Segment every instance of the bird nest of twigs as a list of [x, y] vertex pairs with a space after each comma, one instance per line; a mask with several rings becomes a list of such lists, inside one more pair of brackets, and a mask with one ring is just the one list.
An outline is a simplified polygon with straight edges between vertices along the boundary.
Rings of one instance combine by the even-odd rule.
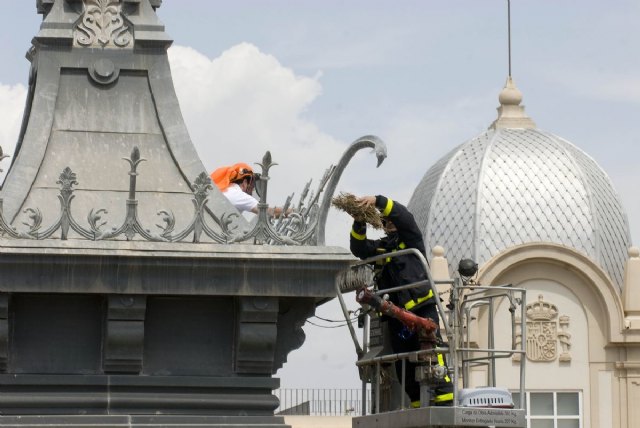
[[332, 205], [336, 208], [343, 211], [352, 216], [355, 220], [365, 222], [369, 224], [376, 229], [382, 229], [381, 217], [379, 211], [373, 206], [363, 206], [359, 204], [355, 195], [343, 192], [332, 199]]

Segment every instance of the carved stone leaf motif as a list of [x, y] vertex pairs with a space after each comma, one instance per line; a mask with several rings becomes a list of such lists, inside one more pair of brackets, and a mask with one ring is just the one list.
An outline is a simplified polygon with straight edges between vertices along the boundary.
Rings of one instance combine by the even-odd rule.
[[68, 167], [66, 167], [60, 175], [57, 184], [61, 184], [61, 191], [63, 195], [67, 196], [71, 194], [72, 186], [79, 184], [76, 180], [76, 174]]
[[[567, 362], [571, 361], [571, 356], [569, 352], [571, 345], [571, 335], [568, 331], [569, 317], [564, 315], [559, 318], [560, 328], [556, 320], [558, 313], [556, 305], [543, 300], [543, 296], [539, 294], [538, 301], [527, 305], [526, 310], [526, 315], [527, 319], [526, 324], [527, 329], [526, 338], [526, 355], [529, 360], [538, 362], [553, 361], [558, 357], [558, 342], [560, 342], [561, 350], [562, 351], [559, 357], [559, 362]], [[516, 340], [517, 345], [522, 342], [522, 334], [520, 330], [517, 335]], [[520, 355], [516, 354], [513, 359], [515, 361], [520, 361]]]
[[85, 6], [84, 13], [80, 22], [76, 27], [74, 38], [77, 45], [88, 47], [126, 47], [132, 42], [132, 35], [128, 26], [126, 26], [121, 13], [121, 5], [120, 0], [84, 0]]
[[202, 172], [196, 178], [194, 184], [193, 182], [194, 193], [198, 201], [202, 201], [206, 198], [208, 190], [212, 189], [211, 179], [206, 173]]

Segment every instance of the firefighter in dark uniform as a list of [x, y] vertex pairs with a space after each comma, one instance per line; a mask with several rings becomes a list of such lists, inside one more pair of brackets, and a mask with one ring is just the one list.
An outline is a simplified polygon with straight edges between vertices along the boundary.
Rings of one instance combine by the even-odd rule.
[[[366, 223], [354, 218], [350, 241], [350, 249], [353, 254], [361, 259], [409, 248], [415, 248], [425, 256], [425, 247], [422, 235], [412, 214], [401, 204], [380, 195], [356, 198], [361, 206], [373, 205], [381, 211], [383, 225], [386, 236], [377, 240], [366, 239]], [[408, 254], [401, 256], [388, 258], [376, 263], [383, 264], [375, 276], [379, 291], [427, 279], [423, 264], [414, 254]], [[431, 319], [439, 325], [439, 318], [434, 293], [429, 285], [423, 285], [418, 287], [389, 293], [389, 300], [397, 306], [412, 312], [421, 317]], [[415, 351], [421, 349], [417, 333], [409, 332], [401, 322], [395, 318], [385, 317], [388, 324], [393, 352], [398, 353]], [[420, 407], [420, 385], [415, 379], [415, 364], [407, 361], [405, 375], [405, 389], [410, 398], [413, 407]], [[440, 384], [436, 385], [433, 398], [435, 405], [451, 405], [453, 397], [451, 381], [448, 376]], [[397, 362], [395, 367], [399, 380], [401, 377], [401, 362]], [[445, 365], [444, 357], [438, 353], [438, 364]], [[440, 342], [441, 338], [439, 331], [436, 334]]]

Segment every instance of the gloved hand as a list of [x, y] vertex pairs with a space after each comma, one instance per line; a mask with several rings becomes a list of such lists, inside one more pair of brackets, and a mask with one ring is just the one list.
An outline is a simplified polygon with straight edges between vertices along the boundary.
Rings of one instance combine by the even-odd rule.
[[364, 196], [356, 198], [357, 203], [361, 206], [375, 206], [376, 198], [375, 196]]

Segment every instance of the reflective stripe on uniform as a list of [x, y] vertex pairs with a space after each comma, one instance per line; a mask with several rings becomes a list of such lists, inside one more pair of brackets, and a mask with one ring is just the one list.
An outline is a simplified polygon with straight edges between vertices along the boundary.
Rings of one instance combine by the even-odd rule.
[[[433, 290], [430, 289], [427, 295], [416, 300], [412, 300], [408, 302], [404, 305], [405, 310], [410, 310], [416, 306], [417, 305], [433, 297]], [[402, 250], [406, 248], [406, 244], [404, 242], [400, 242], [398, 246], [398, 248]]]
[[353, 230], [351, 230], [351, 236], [357, 240], [365, 240], [366, 238], [366, 234], [360, 234], [356, 232]]
[[[439, 353], [437, 355], [438, 363], [440, 366], [445, 367], [444, 357], [443, 354]], [[451, 382], [451, 381], [448, 375], [445, 375], [444, 379], [447, 383]]]
[[434, 398], [434, 402], [437, 403], [439, 403], [453, 400], [453, 393], [447, 393], [439, 395], [438, 395]]
[[410, 310], [415, 307], [415, 306], [424, 302], [433, 297], [433, 290], [429, 290], [429, 292], [426, 296], [419, 298], [416, 300], [411, 300], [404, 305], [405, 310]]
[[[401, 250], [406, 248], [406, 244], [404, 242], [400, 242], [397, 249], [392, 250], [392, 252], [396, 252], [399, 248]], [[385, 263], [387, 263], [391, 262], [392, 257], [388, 257], [385, 259]]]
[[381, 215], [384, 217], [388, 216], [390, 213], [393, 207], [393, 200], [391, 199], [387, 199], [387, 203]]

